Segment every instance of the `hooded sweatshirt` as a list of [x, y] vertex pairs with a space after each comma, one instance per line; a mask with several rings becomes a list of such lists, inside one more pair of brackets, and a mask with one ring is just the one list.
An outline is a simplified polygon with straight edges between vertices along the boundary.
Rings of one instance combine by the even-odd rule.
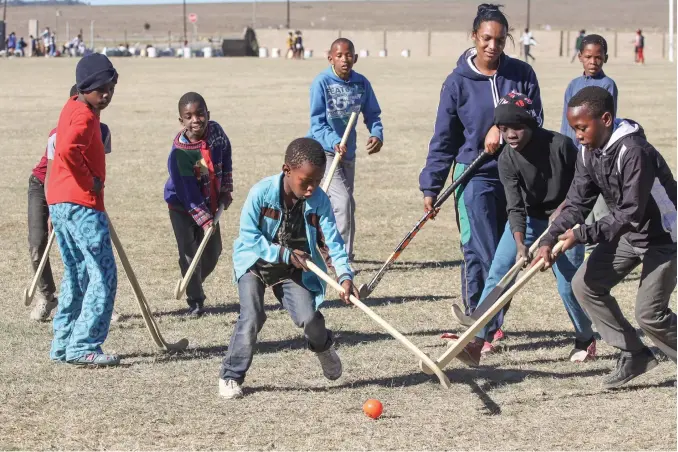
[[570, 137], [576, 146], [580, 147], [574, 129], [569, 124], [567, 118], [568, 104], [571, 98], [582, 89], [589, 86], [597, 86], [607, 90], [613, 96], [614, 104], [614, 112], [615, 118], [617, 113], [617, 107], [618, 89], [613, 79], [609, 77], [602, 71], [594, 76], [589, 76], [584, 74], [572, 80], [565, 91], [563, 112], [562, 116], [560, 134]]
[[[310, 128], [308, 136], [320, 142], [326, 152], [334, 153], [334, 146], [340, 143], [350, 117], [353, 111], [362, 112], [365, 124], [371, 135], [383, 142], [383, 126], [380, 118], [381, 112], [376, 96], [369, 81], [362, 75], [354, 71], [350, 71], [349, 80], [345, 81], [335, 74], [332, 65], [315, 78], [310, 89]], [[354, 161], [356, 149], [356, 129], [350, 132], [346, 145], [348, 150], [342, 159]]]
[[[433, 136], [429, 144], [429, 151], [425, 166], [420, 175], [420, 190], [427, 196], [437, 196], [443, 187], [454, 162], [469, 165], [484, 149], [484, 142], [486, 134], [493, 125], [494, 109], [500, 98], [512, 92], [517, 92], [525, 95], [532, 99], [534, 108], [538, 115], [537, 122], [540, 127], [543, 123], [543, 111], [537, 78], [531, 66], [526, 63], [502, 54], [499, 61], [499, 66], [494, 76], [486, 76], [479, 72], [474, 63], [476, 49], [470, 49], [458, 58], [457, 66], [442, 85]], [[498, 180], [497, 159], [490, 159], [479, 170], [476, 176]]]
[[[602, 149], [590, 150], [582, 146], [577, 160], [574, 179], [566, 197], [566, 204], [541, 243], [553, 246], [559, 235], [577, 224], [581, 225], [574, 233], [579, 242], [590, 244], [602, 242], [613, 242], [624, 235], [633, 247], [646, 248], [653, 245], [665, 245], [675, 243], [676, 202], [676, 181], [662, 155], [647, 142], [642, 127], [633, 121], [617, 119], [612, 136]], [[600, 193], [611, 213], [590, 225], [583, 224], [592, 209]]]

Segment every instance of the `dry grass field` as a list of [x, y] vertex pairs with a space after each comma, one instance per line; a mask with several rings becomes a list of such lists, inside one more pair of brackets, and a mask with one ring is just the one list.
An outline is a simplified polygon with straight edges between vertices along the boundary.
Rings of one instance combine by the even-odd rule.
[[[158, 352], [151, 343], [121, 266], [116, 307], [123, 319], [113, 325], [104, 349], [121, 354], [124, 365], [114, 369], [85, 370], [49, 362], [51, 325], [31, 322], [21, 296], [32, 275], [27, 246], [26, 196], [29, 173], [41, 155], [74, 78], [76, 59], [0, 60], [0, 132], [4, 170], [0, 182], [0, 271], [2, 287], [0, 306], [0, 449], [249, 449], [266, 450], [469, 449], [670, 450], [676, 447], [676, 366], [667, 362], [618, 391], [603, 391], [600, 380], [614, 366], [615, 350], [600, 342], [598, 361], [575, 365], [566, 360], [574, 336], [551, 274], [538, 275], [514, 300], [507, 321], [507, 351], [484, 360], [480, 368], [470, 369], [455, 361], [446, 369], [453, 386], [449, 391], [418, 370], [416, 359], [360, 311], [340, 304], [333, 293], [323, 310], [330, 328], [334, 330], [345, 373], [336, 383], [324, 380], [316, 358], [305, 349], [301, 335], [271, 295], [267, 294], [268, 320], [260, 336], [244, 399], [228, 402], [217, 397], [218, 369], [239, 310], [230, 259], [240, 208], [249, 188], [257, 181], [280, 170], [285, 145], [308, 130], [308, 85], [325, 64], [320, 60], [302, 61], [246, 59], [179, 60], [116, 59], [120, 80], [112, 105], [101, 116], [113, 133], [113, 152], [107, 160], [106, 205], [165, 336], [171, 342], [187, 336], [191, 345], [185, 353], [172, 355]], [[425, 59], [364, 59], [355, 67], [371, 80], [382, 106], [386, 140], [383, 152], [374, 156], [359, 155], [357, 170], [358, 229], [356, 247], [359, 284], [368, 280], [423, 212], [417, 177], [426, 155], [441, 84], [453, 65], [448, 61]], [[214, 275], [206, 283], [208, 315], [196, 320], [183, 317], [184, 304], [171, 296], [179, 274], [176, 247], [162, 195], [171, 140], [178, 129], [177, 100], [192, 89], [205, 95], [213, 119], [221, 123], [233, 142], [235, 202], [223, 218], [224, 253]], [[450, 203], [415, 239], [369, 300], [369, 305], [433, 357], [446, 350], [440, 333], [459, 330], [450, 313], [451, 303], [460, 301], [458, 236]], [[674, 65], [658, 64], [642, 67], [616, 62], [605, 69], [620, 87], [619, 114], [642, 122], [649, 138], [676, 170], [676, 71]], [[535, 66], [542, 88], [547, 127], [558, 130], [564, 89], [581, 68], [564, 60], [539, 60]], [[614, 290], [626, 312], [632, 319], [638, 272]], [[361, 406], [368, 397], [382, 400], [386, 411], [379, 421], [364, 417]], [[57, 247], [51, 252], [57, 281], [62, 274]], [[359, 127], [359, 144], [367, 139], [364, 127]]]

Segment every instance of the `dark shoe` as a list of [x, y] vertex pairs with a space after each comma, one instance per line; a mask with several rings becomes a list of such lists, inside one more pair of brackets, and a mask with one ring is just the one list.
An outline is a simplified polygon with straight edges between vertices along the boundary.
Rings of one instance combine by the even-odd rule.
[[117, 366], [120, 362], [120, 358], [116, 355], [101, 353], [90, 353], [73, 360], [69, 360], [68, 363], [71, 364], [85, 366]]
[[203, 303], [204, 302], [200, 302], [196, 303], [189, 303], [189, 307], [187, 311], [188, 316], [197, 318], [202, 316], [204, 314]]
[[482, 354], [482, 351], [485, 341], [477, 338], [471, 342], [467, 344], [464, 348], [456, 357], [465, 364], [470, 367], [476, 367], [479, 365]]
[[619, 387], [636, 377], [643, 374], [656, 367], [658, 363], [651, 351], [647, 347], [637, 353], [623, 352], [622, 351], [618, 359], [616, 367], [612, 373], [604, 379], [603, 384], [605, 388], [610, 389]]

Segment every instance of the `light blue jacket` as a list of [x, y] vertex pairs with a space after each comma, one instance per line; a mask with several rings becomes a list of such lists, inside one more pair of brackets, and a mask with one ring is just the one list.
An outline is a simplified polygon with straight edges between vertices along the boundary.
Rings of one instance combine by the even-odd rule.
[[[237, 282], [260, 259], [270, 263], [290, 263], [290, 250], [272, 242], [281, 223], [283, 211], [281, 192], [283, 173], [263, 179], [252, 187], [242, 208], [239, 235], [234, 242], [233, 261], [234, 275]], [[334, 267], [340, 283], [348, 279], [353, 279], [354, 275], [349, 265], [344, 243], [337, 229], [332, 207], [328, 197], [322, 189], [317, 188], [310, 198], [306, 198], [304, 214], [307, 238], [313, 262], [322, 269], [327, 271], [324, 255], [330, 266]], [[324, 301], [325, 283], [312, 272], [303, 272], [302, 284], [315, 295], [316, 309]]]
[[[335, 75], [333, 68], [330, 66], [315, 78], [310, 89], [310, 128], [308, 136], [320, 142], [326, 152], [334, 153], [334, 146], [340, 143], [352, 112], [357, 111], [361, 112], [366, 126], [371, 136], [377, 137], [380, 141], [384, 142], [382, 122], [380, 118], [381, 112], [376, 96], [369, 81], [362, 75], [352, 70], [348, 82]], [[356, 128], [349, 135], [347, 142], [347, 152], [343, 159], [348, 160], [354, 160], [356, 149]]]

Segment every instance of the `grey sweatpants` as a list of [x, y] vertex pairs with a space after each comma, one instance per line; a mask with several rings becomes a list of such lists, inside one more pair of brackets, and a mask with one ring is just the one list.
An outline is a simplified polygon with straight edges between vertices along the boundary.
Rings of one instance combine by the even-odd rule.
[[[353, 247], [355, 235], [355, 212], [356, 204], [353, 194], [354, 190], [355, 170], [355, 161], [341, 160], [335, 171], [327, 193], [330, 199], [335, 217], [338, 230], [344, 242], [349, 261], [353, 261]], [[327, 177], [330, 168], [334, 159], [334, 154], [326, 152], [327, 158], [325, 177]]]
[[[183, 278], [188, 269], [204, 236], [204, 230], [197, 225], [191, 216], [185, 213], [169, 210], [170, 219], [178, 246], [180, 270]], [[215, 268], [222, 250], [222, 245], [219, 224], [211, 237], [189, 282], [186, 289], [187, 304], [192, 307], [196, 304], [202, 304], [206, 298], [202, 286], [203, 282], [212, 272]]]
[[[32, 174], [29, 179], [28, 194], [28, 235], [29, 249], [33, 271], [37, 270], [48, 241], [49, 234], [48, 229], [48, 224], [49, 212], [44, 190], [44, 185]], [[55, 296], [56, 289], [49, 259], [48, 259], [38, 283], [38, 291], [49, 301]]]
[[638, 325], [651, 340], [672, 360], [676, 363], [676, 315], [669, 307], [670, 297], [676, 285], [676, 244], [655, 246], [644, 248], [633, 247], [623, 235], [617, 243], [599, 243], [587, 260], [579, 269], [572, 282], [572, 288], [577, 299], [589, 315], [601, 336], [607, 343], [623, 351], [634, 352], [641, 350], [644, 346], [633, 327], [624, 316], [615, 298], [611, 295], [610, 290], [635, 268], [642, 263], [642, 268], [638, 290], [636, 297], [635, 315]]

